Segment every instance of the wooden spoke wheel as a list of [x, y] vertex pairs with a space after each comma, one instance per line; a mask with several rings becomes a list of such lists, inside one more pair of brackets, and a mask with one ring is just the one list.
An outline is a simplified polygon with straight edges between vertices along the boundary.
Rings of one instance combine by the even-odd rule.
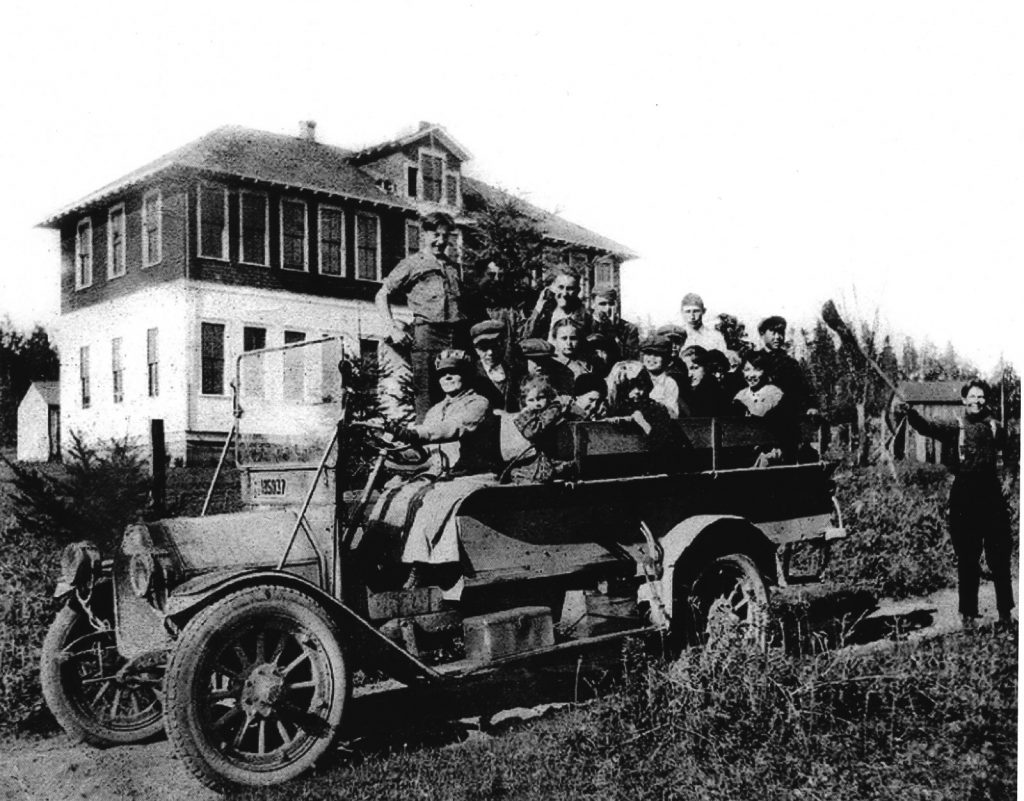
[[760, 571], [754, 561], [745, 555], [736, 553], [722, 556], [710, 561], [694, 582], [690, 594], [690, 605], [692, 629], [697, 643], [709, 645], [729, 640], [741, 641], [761, 649], [767, 647], [768, 625], [768, 591]]
[[111, 628], [97, 629], [83, 612], [69, 605], [60, 611], [50, 627], [43, 644], [40, 665], [40, 679], [44, 697], [53, 715], [71, 737], [101, 747], [139, 742], [155, 736], [162, 729], [161, 668], [152, 666], [135, 669], [117, 652], [115, 633]]
[[199, 779], [214, 789], [275, 784], [295, 777], [313, 765], [335, 739], [350, 692], [349, 668], [337, 631], [324, 610], [314, 600], [297, 591], [279, 587], [255, 587], [232, 594], [203, 611], [184, 628], [169, 665], [166, 679], [168, 734], [180, 756]]

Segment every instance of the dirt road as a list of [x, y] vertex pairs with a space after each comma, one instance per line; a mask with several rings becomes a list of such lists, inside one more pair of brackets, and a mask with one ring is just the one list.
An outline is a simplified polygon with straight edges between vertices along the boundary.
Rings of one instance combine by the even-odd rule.
[[[38, 741], [21, 741], [6, 745], [0, 757], [0, 801], [157, 801], [204, 801], [219, 797], [202, 787], [175, 756], [166, 739], [144, 745], [99, 750], [70, 743], [64, 735]], [[875, 615], [896, 617], [927, 612], [932, 622], [908, 635], [911, 640], [937, 636], [960, 629], [955, 590], [947, 590], [923, 599], [900, 602], [883, 602]], [[510, 697], [507, 709], [499, 717], [528, 719], [541, 713], [552, 705], [548, 703], [518, 709]], [[994, 595], [991, 584], [983, 584], [980, 597], [982, 615], [989, 621], [995, 618]], [[478, 718], [463, 721], [461, 725], [475, 737], [487, 736]], [[887, 641], [854, 646], [859, 649], [890, 647]]]

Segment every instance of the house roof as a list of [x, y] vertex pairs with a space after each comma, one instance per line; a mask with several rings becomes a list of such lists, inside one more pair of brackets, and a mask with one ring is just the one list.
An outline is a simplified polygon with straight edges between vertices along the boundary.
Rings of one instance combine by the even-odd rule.
[[60, 405], [60, 393], [58, 381], [37, 381], [32, 384], [38, 391], [41, 396], [48, 405]]
[[916, 382], [903, 381], [899, 385], [899, 390], [908, 403], [953, 404], [959, 405], [961, 401], [961, 389], [964, 383], [963, 381], [938, 381]]
[[489, 203], [499, 203], [511, 200], [528, 216], [534, 220], [545, 237], [564, 243], [588, 247], [612, 253], [625, 260], [637, 258], [637, 254], [627, 247], [615, 241], [600, 235], [531, 204], [509, 193], [472, 178], [464, 176], [462, 180], [462, 190], [464, 198], [471, 203], [474, 199]]
[[436, 124], [421, 122], [418, 129], [411, 133], [381, 143], [368, 146], [352, 153], [351, 160], [356, 164], [374, 160], [394, 151], [399, 150], [422, 139], [437, 140], [458, 158], [462, 161], [470, 160], [472, 156], [469, 151], [456, 140], [441, 126]]
[[291, 188], [318, 191], [373, 203], [415, 211], [415, 207], [400, 197], [386, 193], [367, 174], [349, 162], [352, 151], [302, 138], [233, 126], [223, 126], [133, 171], [100, 189], [57, 211], [41, 223], [40, 227], [53, 227], [67, 215], [122, 192], [128, 188], [173, 167], [183, 167]]
[[[137, 169], [60, 209], [41, 222], [39, 227], [57, 227], [62, 219], [120, 194], [172, 168], [194, 169], [209, 174], [273, 184], [286, 188], [320, 192], [417, 213], [416, 204], [401, 196], [385, 192], [368, 173], [357, 166], [425, 137], [435, 137], [460, 158], [469, 158], [469, 153], [439, 125], [422, 124], [416, 132], [356, 152], [300, 137], [278, 134], [236, 126], [223, 126]], [[462, 192], [469, 206], [475, 201], [500, 202], [511, 198], [536, 222], [545, 236], [555, 241], [612, 253], [623, 259], [636, 258], [636, 254], [627, 247], [528, 203], [488, 184], [463, 175]], [[460, 218], [459, 222], [471, 223], [468, 219]]]

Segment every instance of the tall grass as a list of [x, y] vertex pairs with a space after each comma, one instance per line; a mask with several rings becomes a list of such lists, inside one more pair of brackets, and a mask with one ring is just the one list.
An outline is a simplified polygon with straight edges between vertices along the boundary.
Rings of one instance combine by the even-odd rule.
[[828, 799], [832, 801], [1010, 799], [1015, 793], [1017, 700], [1016, 634], [987, 631], [857, 656], [842, 651], [795, 659], [780, 652], [757, 654], [728, 643], [702, 653], [688, 653], [668, 667], [635, 649], [626, 651], [621, 690], [583, 708], [575, 708], [489, 740], [467, 742], [450, 747], [353, 754], [323, 773], [283, 787], [241, 794], [240, 798], [297, 801], [301, 799], [665, 799], [730, 801], [734, 799]]

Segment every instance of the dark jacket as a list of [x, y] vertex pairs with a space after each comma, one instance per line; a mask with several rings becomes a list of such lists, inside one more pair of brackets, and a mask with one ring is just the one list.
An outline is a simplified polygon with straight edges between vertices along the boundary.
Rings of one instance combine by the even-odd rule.
[[503, 389], [498, 387], [488, 376], [482, 364], [478, 361], [475, 365], [472, 381], [472, 385], [476, 392], [489, 400], [492, 409], [508, 411], [517, 411], [519, 407], [519, 387], [522, 377], [520, 372], [506, 363], [502, 365], [505, 369], [506, 379]]
[[767, 371], [771, 382], [782, 390], [788, 402], [797, 414], [803, 414], [808, 408], [817, 407], [817, 402], [814, 398], [808, 381], [804, 371], [797, 360], [781, 350], [763, 350], [770, 362]]
[[908, 421], [920, 433], [938, 440], [947, 446], [951, 458], [950, 469], [961, 476], [997, 476], [997, 456], [1005, 441], [1005, 433], [1001, 425], [988, 413], [974, 418], [966, 414], [958, 421], [927, 420], [911, 407], [908, 411]]

